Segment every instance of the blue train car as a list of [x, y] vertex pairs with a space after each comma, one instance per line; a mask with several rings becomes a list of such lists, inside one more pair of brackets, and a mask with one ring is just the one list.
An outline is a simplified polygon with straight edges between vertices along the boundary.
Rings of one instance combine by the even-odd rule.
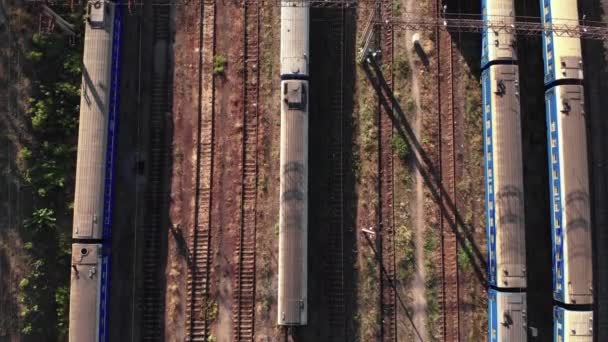
[[504, 30], [500, 30], [492, 27], [493, 24], [502, 26], [514, 24], [514, 7], [513, 0], [482, 0], [482, 16], [487, 25], [482, 32], [482, 49], [481, 66], [483, 70], [490, 63], [500, 61], [505, 62], [517, 61], [517, 56], [515, 40], [515, 36], [513, 32], [508, 32]]
[[553, 341], [558, 342], [593, 342], [593, 311], [579, 311], [569, 310], [555, 305], [554, 310], [554, 337]]
[[522, 143], [520, 117], [520, 105], [518, 79], [518, 67], [514, 65], [494, 64], [482, 72], [482, 100], [484, 120], [484, 161], [486, 200], [486, 220], [489, 284], [493, 287], [519, 289], [526, 287], [526, 254], [523, 181]]
[[120, 50], [122, 27], [122, 9], [114, 3], [101, 1], [91, 1], [87, 7], [88, 11], [85, 29], [82, 93], [81, 97], [74, 206], [73, 235], [74, 240], [71, 270], [70, 319], [69, 341], [108, 341], [110, 265], [114, 162], [116, 151], [116, 132], [118, 125], [119, 82], [120, 72]]
[[[566, 79], [574, 79], [583, 80], [582, 55], [581, 42], [579, 38], [557, 34], [552, 31], [548, 31], [543, 34], [543, 48], [544, 68], [545, 76], [544, 80], [546, 85], [550, 84], [556, 81]], [[541, 0], [541, 13], [542, 23], [546, 25], [578, 25], [578, 16], [577, 1], [551, 0]]]
[[501, 292], [491, 288], [488, 292], [488, 320], [489, 324], [488, 341], [493, 342], [511, 342], [526, 341], [527, 337], [526, 297], [525, 292]]
[[545, 94], [547, 117], [550, 181], [551, 218], [553, 259], [553, 283], [554, 299], [564, 304], [589, 304], [593, 303], [592, 279], [592, 254], [587, 155], [586, 130], [583, 87], [579, 85], [560, 85], [549, 89]]

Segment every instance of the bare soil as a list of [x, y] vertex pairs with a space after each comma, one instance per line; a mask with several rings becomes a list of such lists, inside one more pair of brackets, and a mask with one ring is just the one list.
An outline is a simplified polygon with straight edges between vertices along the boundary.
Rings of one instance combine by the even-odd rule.
[[173, 232], [169, 231], [166, 276], [167, 280], [165, 306], [166, 310], [165, 341], [183, 341], [185, 336], [186, 289], [187, 265], [187, 242], [189, 229], [194, 223], [194, 208], [196, 155], [198, 111], [198, 74], [199, 70], [198, 35], [200, 24], [200, 2], [195, 2], [189, 6], [176, 6], [174, 14], [175, 21], [175, 36], [173, 44], [174, 57], [173, 82], [173, 98], [172, 125], [173, 129], [172, 152], [173, 166], [171, 180], [170, 222]]

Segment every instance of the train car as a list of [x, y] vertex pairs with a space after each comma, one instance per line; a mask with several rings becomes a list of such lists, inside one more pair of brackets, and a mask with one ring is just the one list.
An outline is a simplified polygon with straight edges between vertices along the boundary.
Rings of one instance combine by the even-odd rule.
[[577, 311], [569, 310], [556, 306], [554, 309], [554, 342], [593, 342], [593, 311]]
[[287, 325], [294, 326], [307, 324], [307, 266], [308, 255], [307, 251], [308, 171], [308, 66], [309, 44], [309, 6], [307, 2], [298, 1], [294, 2], [282, 1], [281, 13], [281, 126], [280, 149], [280, 197], [279, 230], [279, 271], [278, 294], [278, 325]]
[[553, 279], [554, 299], [564, 304], [591, 304], [593, 300], [592, 281], [592, 252], [588, 174], [585, 113], [583, 87], [579, 85], [560, 85], [547, 90], [545, 96], [547, 116], [551, 205], [552, 240], [553, 252]]
[[[582, 56], [581, 42], [579, 38], [575, 37], [571, 37], [551, 31], [543, 33], [543, 48], [544, 68], [545, 76], [544, 80], [547, 85], [553, 82], [564, 79], [583, 79]], [[578, 17], [577, 1], [551, 0], [541, 0], [541, 13], [542, 23], [549, 27], [552, 25], [578, 25], [579, 15]]]
[[482, 13], [483, 19], [488, 25], [482, 30], [482, 53], [481, 64], [484, 69], [489, 63], [498, 61], [507, 62], [513, 62], [517, 60], [517, 56], [515, 40], [515, 36], [513, 32], [508, 32], [504, 30], [499, 30], [491, 28], [491, 24], [504, 25], [512, 25], [514, 22], [514, 7], [513, 0], [482, 0]]
[[489, 285], [500, 288], [526, 288], [526, 252], [523, 183], [522, 146], [520, 115], [520, 103], [518, 81], [518, 69], [517, 65], [495, 64], [482, 71], [482, 83], [483, 89], [482, 102], [484, 110], [484, 147], [486, 202], [486, 222], [487, 232]]
[[99, 341], [98, 331], [100, 330], [99, 309], [108, 298], [102, 298], [100, 288], [105, 285], [101, 278], [103, 273], [102, 268], [104, 264], [103, 260], [104, 258], [102, 244], [81, 244], [77, 243], [72, 245], [72, 265], [70, 299], [70, 319], [69, 324], [71, 341]]
[[490, 328], [488, 334], [488, 341], [493, 342], [521, 342], [527, 340], [526, 294], [522, 292], [501, 292], [491, 288], [488, 292], [488, 320]]
[[[75, 188], [73, 231], [72, 279], [71, 284], [69, 341], [108, 341], [108, 305], [110, 266], [110, 246], [112, 215], [113, 173], [115, 153], [118, 106], [121, 25], [122, 21], [121, 8], [113, 3], [101, 1], [88, 2], [85, 31], [83, 66]], [[94, 271], [94, 277], [87, 278]]]

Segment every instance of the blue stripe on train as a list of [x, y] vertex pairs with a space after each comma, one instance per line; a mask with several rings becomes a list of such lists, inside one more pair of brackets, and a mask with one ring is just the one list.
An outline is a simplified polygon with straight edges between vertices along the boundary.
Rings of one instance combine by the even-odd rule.
[[[481, 68], [483, 69], [489, 61], [489, 52], [488, 39], [489, 31], [487, 27], [484, 27], [482, 33], [482, 49], [481, 64]], [[485, 24], [487, 21], [487, 0], [482, 0], [482, 19]]]
[[493, 149], [492, 121], [493, 119], [492, 114], [491, 96], [492, 96], [490, 68], [482, 72], [482, 103], [484, 116], [483, 127], [484, 132], [483, 136], [484, 140], [484, 169], [486, 197], [486, 224], [488, 257], [488, 268], [489, 284], [493, 286], [497, 286], [496, 269], [496, 231], [494, 191]]
[[116, 154], [116, 150], [119, 106], [121, 45], [122, 23], [122, 7], [116, 3], [114, 14], [114, 28], [112, 40], [112, 51], [109, 108], [106, 160], [105, 169], [104, 200], [103, 223], [103, 239], [102, 250], [103, 256], [102, 261], [101, 274], [99, 320], [99, 342], [109, 342], [109, 293], [110, 279], [111, 257], [110, 253], [111, 247], [111, 237], [113, 198], [114, 165]]
[[[555, 80], [555, 55], [554, 48], [553, 35], [549, 32], [542, 34], [543, 51], [544, 71], [545, 75], [544, 80], [545, 86]], [[551, 4], [551, 0], [540, 0], [541, 10], [543, 14], [541, 19], [543, 24], [548, 24], [552, 22]]]
[[493, 289], [488, 289], [488, 322], [489, 326], [488, 333], [488, 342], [498, 342], [498, 322], [497, 318], [498, 312], [498, 306], [497, 291]]
[[554, 299], [563, 302], [565, 298], [564, 293], [565, 285], [563, 257], [563, 233], [562, 200], [562, 191], [560, 182], [561, 176], [560, 161], [560, 150], [561, 142], [559, 139], [559, 125], [558, 110], [556, 100], [556, 88], [552, 88], [545, 93], [548, 148], [548, 164], [550, 176], [550, 208], [552, 235], [553, 285]]
[[565, 332], [564, 328], [565, 318], [565, 311], [564, 309], [557, 306], [554, 306], [554, 325], [553, 323], [554, 329], [554, 334], [553, 334], [555, 342], [561, 342], [565, 341]]

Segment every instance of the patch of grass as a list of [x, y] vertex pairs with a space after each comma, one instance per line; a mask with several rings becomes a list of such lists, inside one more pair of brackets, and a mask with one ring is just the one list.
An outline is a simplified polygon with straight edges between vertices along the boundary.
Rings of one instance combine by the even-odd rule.
[[458, 250], [458, 254], [457, 259], [459, 269], [463, 271], [468, 272], [472, 270], [472, 267], [470, 258], [468, 253], [467, 252], [471, 253], [472, 249], [471, 243], [468, 241], [466, 241], [465, 245], [460, 247]]
[[379, 270], [377, 260], [370, 254], [363, 258], [359, 277], [360, 287], [360, 299], [362, 302], [362, 308], [367, 313], [360, 318], [361, 340], [373, 340], [374, 336], [377, 336], [378, 330], [378, 323], [377, 304], [376, 300], [379, 294], [378, 289], [378, 282]]
[[361, 178], [361, 160], [360, 156], [359, 149], [355, 148], [353, 148], [352, 153], [352, 169], [354, 177], [356, 182], [359, 183]]
[[223, 75], [227, 66], [228, 61], [227, 60], [226, 56], [222, 55], [215, 55], [213, 58], [214, 71], [214, 75]]
[[434, 254], [439, 246], [438, 238], [433, 227], [428, 227], [425, 231], [424, 243], [425, 259], [425, 268], [426, 272], [425, 287], [426, 289], [425, 294], [427, 302], [427, 322], [428, 330], [431, 336], [432, 340], [436, 340], [435, 333], [439, 318], [440, 318], [440, 309], [438, 299], [437, 301], [440, 282], [439, 274], [433, 259]]
[[409, 61], [405, 55], [399, 55], [395, 58], [393, 66], [393, 70], [397, 77], [405, 79], [409, 79], [411, 75], [411, 70], [410, 66]]
[[414, 254], [415, 250], [413, 232], [411, 229], [404, 224], [397, 228], [395, 232], [395, 246], [402, 254], [397, 262], [397, 277], [400, 282], [407, 283], [412, 280], [415, 270]]
[[364, 151], [367, 153], [374, 151], [377, 146], [377, 129], [375, 125], [375, 114], [371, 107], [367, 104], [364, 104], [361, 108], [359, 113], [361, 125], [362, 143]]
[[219, 306], [217, 302], [216, 301], [212, 301], [212, 302], [208, 304], [207, 311], [207, 317], [209, 322], [212, 322], [216, 320], [218, 316], [219, 312]]
[[402, 161], [406, 161], [408, 158], [411, 152], [409, 144], [403, 139], [401, 135], [397, 134], [393, 137], [392, 145], [397, 155]]
[[414, 170], [410, 172], [407, 172], [409, 171], [404, 172], [402, 178], [402, 182], [405, 188], [410, 190], [413, 185], [414, 178], [412, 173], [416, 171]]
[[406, 104], [406, 111], [408, 114], [413, 113], [416, 111], [416, 104], [414, 99], [410, 97], [410, 98], [407, 99]]
[[268, 179], [267, 175], [263, 175], [260, 180], [259, 183], [260, 188], [263, 193], [268, 193]]
[[267, 318], [275, 301], [276, 293], [273, 285], [274, 273], [272, 267], [272, 261], [273, 259], [267, 249], [262, 249], [260, 257], [261, 263], [257, 276], [259, 280], [258, 281], [259, 286], [257, 290], [259, 301], [262, 308], [262, 315]]
[[401, 16], [402, 2], [399, 0], [393, 0], [392, 7], [392, 11], [393, 11], [392, 15], [395, 17], [397, 17]]

